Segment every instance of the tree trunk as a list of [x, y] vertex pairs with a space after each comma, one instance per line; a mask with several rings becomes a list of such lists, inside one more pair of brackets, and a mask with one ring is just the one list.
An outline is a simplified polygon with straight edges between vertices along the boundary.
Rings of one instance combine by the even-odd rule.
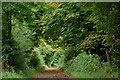
[[110, 68], [111, 67], [111, 63], [109, 53], [108, 55], [108, 50], [107, 48], [106, 53], [107, 60], [109, 63]]
[[102, 66], [101, 58], [99, 56], [99, 62], [101, 68]]
[[7, 38], [9, 44], [11, 40], [12, 25], [12, 15], [11, 11], [6, 11], [7, 15], [7, 31], [6, 29], [7, 33]]

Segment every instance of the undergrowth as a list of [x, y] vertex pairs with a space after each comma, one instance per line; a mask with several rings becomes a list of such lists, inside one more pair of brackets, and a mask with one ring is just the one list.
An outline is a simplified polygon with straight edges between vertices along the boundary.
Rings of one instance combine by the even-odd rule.
[[116, 66], [114, 66], [114, 68], [109, 66], [109, 63], [108, 62], [104, 62], [102, 65], [102, 68], [100, 65], [100, 61], [99, 63], [98, 56], [96, 55], [92, 55], [88, 54], [90, 55], [86, 54], [83, 50], [82, 53], [81, 52], [78, 56], [66, 63], [62, 69], [71, 76], [77, 78], [118, 78], [118, 71]]
[[39, 67], [41, 68], [31, 69], [29, 69], [21, 71], [16, 71], [12, 70], [11, 72], [3, 71], [2, 74], [2, 78], [33, 78], [31, 77], [42, 71], [46, 68], [42, 67]]

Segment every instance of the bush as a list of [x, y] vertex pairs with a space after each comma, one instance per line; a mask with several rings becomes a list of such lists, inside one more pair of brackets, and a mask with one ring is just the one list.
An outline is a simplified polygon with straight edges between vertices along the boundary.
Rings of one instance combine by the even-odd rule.
[[109, 67], [109, 63], [107, 62], [103, 64], [103, 67], [100, 67], [100, 62], [99, 64], [98, 56], [96, 55], [86, 54], [86, 52], [82, 51], [81, 52], [78, 56], [66, 63], [62, 69], [69, 74], [74, 77], [81, 78], [87, 78], [85, 77], [90, 78], [101, 78], [101, 77], [105, 78], [108, 77], [106, 78], [110, 77], [109, 78], [113, 77], [117, 77], [118, 76], [117, 71], [115, 74], [114, 72], [116, 71], [111, 71], [113, 70]]
[[17, 52], [18, 51], [14, 51], [13, 53], [12, 51], [12, 55], [11, 53], [8, 58], [8, 63], [9, 61], [10, 66], [16, 70], [23, 70], [28, 68], [28, 63], [27, 65], [28, 60], [26, 56], [23, 54], [26, 54], [19, 51]]

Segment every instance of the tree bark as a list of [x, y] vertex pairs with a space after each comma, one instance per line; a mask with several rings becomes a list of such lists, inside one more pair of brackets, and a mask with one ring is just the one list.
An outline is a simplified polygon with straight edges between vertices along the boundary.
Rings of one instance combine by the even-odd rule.
[[11, 41], [11, 37], [12, 27], [12, 15], [11, 11], [7, 11], [7, 30], [8, 28], [7, 33], [7, 38], [9, 42]]
[[110, 68], [111, 66], [111, 62], [110, 57], [108, 53], [108, 50], [106, 50], [106, 54], [107, 60], [109, 63]]

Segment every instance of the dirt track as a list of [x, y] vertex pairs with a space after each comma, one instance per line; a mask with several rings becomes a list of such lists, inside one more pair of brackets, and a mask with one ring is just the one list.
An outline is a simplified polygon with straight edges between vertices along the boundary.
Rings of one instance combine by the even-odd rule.
[[63, 71], [58, 69], [59, 68], [49, 68], [33, 76], [32, 78], [49, 78], [50, 80], [50, 78], [54, 80], [76, 80], [74, 79], [69, 76], [64, 72]]

